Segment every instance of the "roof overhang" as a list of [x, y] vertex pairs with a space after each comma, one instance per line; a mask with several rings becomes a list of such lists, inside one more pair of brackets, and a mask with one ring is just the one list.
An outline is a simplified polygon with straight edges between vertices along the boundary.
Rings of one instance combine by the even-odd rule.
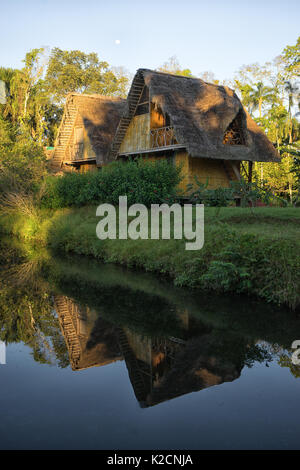
[[78, 160], [64, 161], [63, 164], [69, 166], [79, 166], [85, 164], [91, 164], [96, 163], [96, 157], [91, 158]]
[[124, 152], [118, 153], [117, 157], [126, 156], [143, 154], [147, 154], [156, 152], [173, 151], [171, 150], [181, 149], [185, 148], [185, 145], [179, 144], [175, 144], [177, 145], [170, 146], [160, 147], [144, 149], [140, 150], [136, 150], [128, 152]]

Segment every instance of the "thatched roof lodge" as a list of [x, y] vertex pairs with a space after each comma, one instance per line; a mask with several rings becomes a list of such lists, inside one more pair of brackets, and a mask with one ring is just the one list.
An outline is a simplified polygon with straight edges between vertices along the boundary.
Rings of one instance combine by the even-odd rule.
[[182, 166], [183, 179], [181, 186], [184, 191], [188, 183], [194, 183], [194, 176], [204, 183], [208, 180], [210, 188], [229, 186], [230, 181], [239, 179], [241, 166], [248, 161], [248, 166], [245, 170], [251, 180], [253, 162], [280, 162], [280, 157], [275, 148], [244, 108], [236, 93], [228, 87], [208, 83], [200, 79], [174, 75], [146, 69], [139, 69], [134, 78], [126, 100], [98, 95], [82, 95], [74, 93], [68, 95], [52, 159], [52, 168], [56, 171], [78, 169], [82, 171], [99, 168], [114, 160], [140, 156], [153, 160], [163, 158], [174, 164]]
[[277, 162], [281, 160], [274, 146], [245, 110], [237, 95], [228, 87], [207, 83], [200, 79], [178, 76], [146, 69], [139, 69], [134, 78], [128, 96], [126, 106], [111, 146], [110, 158], [115, 159], [141, 155], [148, 158], [165, 158], [183, 165], [184, 186], [193, 180], [194, 175], [204, 182], [208, 178], [211, 187], [227, 186], [230, 180], [239, 179], [240, 162], [249, 161], [249, 179], [253, 162]]
[[87, 169], [94, 169], [106, 164], [111, 143], [118, 125], [121, 115], [124, 109], [125, 100], [118, 98], [108, 97], [100, 95], [84, 95], [76, 93], [72, 93], [67, 96], [63, 117], [59, 129], [51, 165], [52, 169], [56, 171], [78, 169], [85, 171]]

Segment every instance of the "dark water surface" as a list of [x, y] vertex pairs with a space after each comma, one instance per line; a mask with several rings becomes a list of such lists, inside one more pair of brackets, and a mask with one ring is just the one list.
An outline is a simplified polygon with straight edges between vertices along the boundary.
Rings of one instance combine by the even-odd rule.
[[143, 273], [130, 272], [114, 266], [102, 265], [92, 260], [73, 257], [61, 259], [53, 257], [48, 253], [5, 243], [0, 252], [1, 279], [0, 300], [0, 337], [6, 344], [6, 365], [0, 365], [0, 449], [300, 449], [300, 367], [291, 363], [292, 342], [300, 338], [300, 318], [288, 311], [245, 298], [216, 297], [175, 288], [168, 282]]

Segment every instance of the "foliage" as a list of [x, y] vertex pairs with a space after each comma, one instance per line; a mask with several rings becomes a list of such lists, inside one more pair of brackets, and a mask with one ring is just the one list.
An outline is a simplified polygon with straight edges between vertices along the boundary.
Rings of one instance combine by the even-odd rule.
[[45, 182], [44, 193], [42, 197], [42, 207], [52, 208], [87, 205], [86, 204], [105, 202], [118, 205], [119, 201], [119, 196], [127, 196], [128, 200], [128, 204], [139, 203], [144, 204], [148, 206], [152, 203], [159, 203], [163, 200], [172, 200], [176, 194], [176, 187], [180, 180], [180, 168], [172, 166], [167, 162], [163, 160], [152, 162], [141, 160], [136, 161], [132, 160], [125, 164], [122, 162], [116, 162], [105, 167], [100, 171], [80, 174], [76, 173], [65, 174], [63, 177], [48, 177]]
[[249, 205], [254, 206], [259, 199], [265, 200], [267, 196], [267, 191], [262, 191], [257, 188], [255, 184], [246, 182], [246, 180], [242, 178], [238, 181], [232, 181], [229, 188], [220, 187], [216, 189], [208, 189], [208, 178], [205, 184], [200, 182], [197, 176], [195, 176], [196, 189], [194, 190], [194, 185], [190, 184], [186, 187], [190, 194], [190, 200], [194, 203], [202, 203], [208, 206], [221, 207], [225, 207], [232, 203], [237, 199], [241, 200], [241, 204], [244, 208]]
[[202, 287], [221, 292], [227, 292], [236, 291], [237, 293], [246, 291], [250, 289], [251, 285], [250, 276], [244, 267], [240, 267], [231, 262], [221, 261], [216, 260], [211, 262], [206, 273], [201, 277]]
[[234, 198], [233, 192], [231, 188], [224, 188], [220, 187], [216, 189], [208, 189], [209, 182], [207, 178], [206, 183], [201, 183], [196, 174], [194, 178], [196, 186], [192, 184], [187, 184], [187, 191], [189, 194], [189, 198], [191, 202], [195, 204], [200, 203], [204, 204], [208, 206], [223, 207], [227, 206]]
[[[13, 191], [30, 192], [39, 185], [46, 172], [46, 165], [45, 156], [42, 148], [36, 143], [29, 139], [19, 137], [14, 143], [10, 143], [5, 148], [5, 145], [0, 146], [0, 194], [6, 192]], [[1, 118], [0, 120], [0, 127], [1, 125]]]
[[58, 320], [53, 309], [52, 299], [45, 283], [37, 274], [37, 266], [40, 262], [39, 254], [24, 260], [17, 251], [4, 246], [0, 253], [0, 269], [0, 278], [1, 282], [0, 295], [0, 339], [8, 343], [17, 343], [21, 341], [28, 345], [32, 350], [33, 357], [37, 362], [50, 364], [57, 363], [61, 367], [65, 367], [69, 364], [67, 350], [60, 329]]
[[86, 93], [96, 93], [113, 96], [125, 96], [128, 79], [125, 75], [116, 76], [110, 68], [108, 63], [104, 61], [100, 61], [97, 53], [85, 53], [78, 50], [64, 51], [58, 48], [54, 48], [51, 52], [48, 68], [47, 69], [46, 80], [48, 84], [50, 93], [59, 101], [65, 98], [66, 95], [71, 92]]
[[171, 57], [165, 63], [158, 68], [158, 71], [169, 73], [171, 74], [184, 76], [191, 77], [193, 76], [190, 69], [182, 69], [176, 56], [175, 55]]
[[297, 76], [299, 77], [300, 69], [300, 35], [297, 40], [297, 43], [293, 46], [286, 46], [286, 48], [285, 48], [280, 56], [280, 60], [283, 65], [284, 65], [284, 69], [288, 77], [292, 77]]

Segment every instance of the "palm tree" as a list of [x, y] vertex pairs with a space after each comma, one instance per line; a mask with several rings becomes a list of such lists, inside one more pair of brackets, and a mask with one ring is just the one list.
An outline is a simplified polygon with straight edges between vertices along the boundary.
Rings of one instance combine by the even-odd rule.
[[264, 102], [273, 103], [276, 98], [276, 90], [270, 87], [264, 85], [263, 82], [257, 82], [251, 90], [249, 90], [248, 97], [248, 102], [252, 109], [252, 111], [259, 110], [259, 118], [263, 117], [262, 116], [262, 106]]
[[288, 97], [288, 109], [289, 121], [288, 125], [289, 131], [289, 143], [292, 143], [293, 123], [292, 116], [292, 109], [294, 105], [294, 101], [295, 97], [298, 101], [300, 96], [299, 87], [298, 83], [293, 84], [289, 81], [284, 82], [284, 91], [287, 93]]
[[300, 95], [299, 84], [297, 83], [293, 84], [289, 81], [285, 81], [284, 85], [284, 89], [288, 96], [288, 111], [291, 118], [291, 112], [292, 108], [294, 105], [294, 98], [299, 99]]

